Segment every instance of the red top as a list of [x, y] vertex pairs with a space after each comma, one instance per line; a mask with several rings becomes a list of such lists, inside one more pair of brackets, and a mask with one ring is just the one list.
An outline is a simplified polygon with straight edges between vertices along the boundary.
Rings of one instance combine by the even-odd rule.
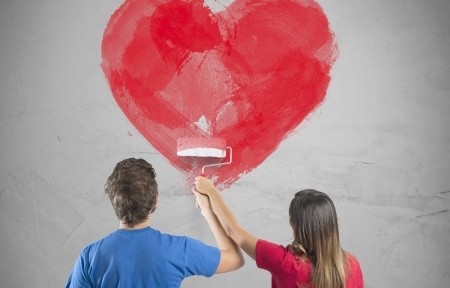
[[[301, 285], [305, 285], [309, 284], [311, 279], [312, 265], [310, 261], [306, 259], [296, 257], [288, 248], [264, 240], [258, 239], [256, 246], [256, 263], [259, 268], [269, 271], [272, 275], [272, 288], [295, 288]], [[359, 263], [355, 256], [347, 253], [348, 274], [346, 278], [346, 288], [364, 288], [363, 277]]]

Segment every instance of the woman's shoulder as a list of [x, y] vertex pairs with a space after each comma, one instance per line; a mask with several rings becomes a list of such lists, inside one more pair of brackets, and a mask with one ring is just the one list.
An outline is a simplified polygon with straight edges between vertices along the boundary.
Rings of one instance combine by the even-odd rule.
[[256, 252], [257, 258], [265, 258], [272, 263], [278, 262], [278, 265], [283, 266], [289, 266], [296, 267], [293, 269], [298, 269], [298, 266], [310, 266], [311, 264], [310, 260], [306, 257], [300, 256], [295, 253], [291, 247], [291, 245], [284, 246], [281, 244], [275, 243], [262, 239], [258, 239], [257, 244]]
[[357, 258], [354, 254], [347, 252], [345, 252], [346, 259], [347, 263], [348, 271], [347, 287], [352, 288], [360, 288], [364, 287], [364, 283], [362, 271], [360, 265], [360, 264]]
[[256, 263], [258, 267], [269, 271], [274, 275], [283, 281], [288, 281], [288, 279], [294, 280], [300, 283], [306, 283], [309, 281], [312, 269], [312, 263], [305, 257], [301, 257], [295, 254], [289, 246], [285, 246], [265, 240], [260, 239], [257, 241], [256, 258]]
[[345, 251], [345, 255], [347, 263], [350, 265], [355, 265], [359, 266], [359, 262], [356, 256], [353, 254], [347, 251]]

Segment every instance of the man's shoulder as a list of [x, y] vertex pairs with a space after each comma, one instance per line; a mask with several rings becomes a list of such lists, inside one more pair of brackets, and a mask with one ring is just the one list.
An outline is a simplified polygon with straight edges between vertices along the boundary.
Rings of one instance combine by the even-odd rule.
[[198, 239], [189, 236], [183, 235], [178, 235], [160, 232], [158, 231], [163, 242], [164, 242], [171, 246], [177, 246], [181, 248], [190, 250], [191, 249], [215, 249], [220, 250], [216, 247], [208, 244]]
[[86, 254], [94, 250], [97, 250], [102, 244], [103, 243], [112, 237], [116, 233], [114, 232], [116, 231], [112, 232], [99, 239], [93, 241], [84, 246], [84, 247], [82, 250], [82, 254]]
[[196, 239], [185, 235], [179, 235], [157, 231], [159, 235], [159, 236], [163, 241], [168, 243], [182, 245], [186, 245], [186, 243], [195, 242], [199, 242], [201, 241]]

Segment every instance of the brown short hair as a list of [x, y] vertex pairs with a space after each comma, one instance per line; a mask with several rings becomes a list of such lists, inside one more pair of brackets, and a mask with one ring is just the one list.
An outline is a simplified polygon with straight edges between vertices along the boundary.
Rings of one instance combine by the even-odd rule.
[[118, 163], [109, 177], [105, 185], [105, 192], [109, 197], [115, 212], [119, 220], [120, 220], [128, 226], [132, 227], [148, 219], [148, 216], [156, 209], [156, 200], [158, 193], [156, 178], [156, 174], [151, 164], [142, 159], [129, 158]]

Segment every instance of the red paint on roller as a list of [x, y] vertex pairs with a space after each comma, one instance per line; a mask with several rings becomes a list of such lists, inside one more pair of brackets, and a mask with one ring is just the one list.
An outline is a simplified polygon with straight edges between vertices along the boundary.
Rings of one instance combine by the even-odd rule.
[[252, 170], [264, 161], [293, 130], [323, 101], [330, 79], [330, 71], [336, 55], [336, 46], [325, 15], [317, 2], [309, 0], [236, 0], [227, 9], [215, 14], [199, 0], [184, 1], [180, 0], [159, 1], [139, 0], [127, 0], [112, 16], [105, 31], [102, 46], [102, 67], [108, 80], [115, 99], [124, 113], [148, 141], [178, 169], [197, 175], [201, 167], [218, 160], [204, 158], [193, 161], [187, 157], [180, 157], [176, 155], [178, 138], [223, 138], [233, 150], [234, 158], [232, 164], [208, 170], [209, 176], [215, 175], [220, 183], [230, 184], [242, 174]]
[[179, 138], [177, 141], [177, 149], [178, 151], [187, 149], [198, 148], [212, 148], [224, 150], [226, 149], [226, 140], [222, 138], [214, 138], [210, 139], [208, 138]]

